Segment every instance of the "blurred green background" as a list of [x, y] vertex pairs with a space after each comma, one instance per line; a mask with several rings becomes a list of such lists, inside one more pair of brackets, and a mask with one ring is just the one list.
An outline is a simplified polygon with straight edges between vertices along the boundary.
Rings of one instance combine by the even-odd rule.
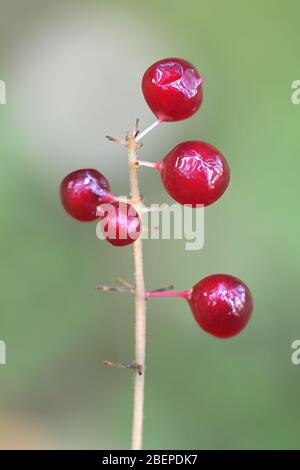
[[[185, 240], [144, 242], [144, 251], [147, 288], [174, 283], [177, 289], [188, 288], [204, 276], [218, 272], [231, 273], [244, 280], [253, 292], [255, 308], [251, 323], [241, 335], [225, 342], [212, 338], [197, 327], [186, 304], [176, 299], [153, 300], [148, 306], [146, 397], [144, 447], [150, 449], [280, 449], [299, 448], [300, 393], [300, 367], [291, 365], [291, 341], [300, 338], [299, 263], [299, 135], [300, 107], [291, 103], [291, 82], [300, 78], [298, 50], [300, 3], [294, 0], [129, 1], [76, 1], [0, 0], [0, 78], [7, 84], [7, 105], [0, 105], [1, 225], [1, 293], [0, 338], [7, 343], [7, 366], [0, 366], [0, 448], [128, 448], [130, 444], [133, 380], [130, 371], [103, 368], [102, 359], [126, 361], [133, 359], [133, 309], [131, 297], [95, 292], [96, 283], [113, 283], [117, 275], [132, 280], [132, 247], [116, 249], [96, 238], [94, 224], [80, 224], [65, 215], [58, 198], [59, 183], [66, 173], [80, 167], [97, 167], [110, 179], [114, 193], [128, 193], [127, 161], [123, 149], [104, 140], [105, 133], [121, 135], [139, 115], [143, 129], [154, 120], [143, 99], [139, 82], [146, 67], [162, 57], [177, 56], [192, 61], [205, 77], [203, 108], [192, 119], [161, 126], [145, 139], [142, 159], [156, 161], [178, 142], [189, 139], [205, 140], [220, 148], [230, 163], [232, 174], [230, 187], [219, 202], [205, 210], [205, 246], [200, 252], [185, 251]], [[148, 203], [170, 202], [155, 171], [141, 170], [142, 189]]]

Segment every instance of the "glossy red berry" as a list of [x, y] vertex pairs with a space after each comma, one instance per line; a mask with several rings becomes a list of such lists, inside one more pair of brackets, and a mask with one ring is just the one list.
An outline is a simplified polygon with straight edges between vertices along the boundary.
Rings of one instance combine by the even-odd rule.
[[100, 216], [101, 226], [101, 230], [104, 237], [109, 243], [115, 246], [125, 246], [134, 242], [140, 235], [142, 228], [141, 220], [135, 208], [127, 203], [121, 203], [116, 202], [109, 204], [102, 205], [102, 213]]
[[230, 169], [223, 155], [214, 147], [208, 143], [197, 141], [186, 141], [173, 148], [156, 167], [160, 171], [163, 184], [168, 194], [179, 203], [184, 204], [188, 204], [194, 206], [202, 204], [206, 207], [219, 199], [226, 189], [229, 183], [230, 177]]
[[81, 169], [72, 172], [65, 177], [61, 184], [60, 189], [61, 199], [63, 206], [68, 214], [79, 221], [86, 222], [97, 220], [96, 209], [102, 203], [109, 202], [115, 200], [115, 198], [110, 192], [110, 186], [106, 178], [98, 171], [94, 169]]
[[160, 121], [177, 121], [185, 119], [193, 115], [199, 108], [202, 102], [202, 85], [203, 79], [193, 65], [183, 59], [168, 58], [157, 62], [150, 66], [145, 73], [142, 80], [142, 90], [146, 101], [152, 111]]
[[194, 286], [190, 295], [189, 302], [194, 316], [198, 324], [206, 331], [214, 336], [222, 338], [227, 338], [238, 334], [247, 324], [251, 315], [253, 306], [252, 297], [249, 289], [243, 282], [233, 276], [221, 274], [209, 276], [203, 279]]

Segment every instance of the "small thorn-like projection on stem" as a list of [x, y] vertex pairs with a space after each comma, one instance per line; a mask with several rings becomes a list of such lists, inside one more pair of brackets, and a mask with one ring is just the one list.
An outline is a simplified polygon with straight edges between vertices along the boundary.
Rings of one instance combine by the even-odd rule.
[[160, 292], [167, 292], [174, 289], [174, 286], [172, 285], [168, 285], [170, 286], [163, 287], [153, 290], [149, 291], [150, 294], [155, 292], [159, 293]]
[[[116, 280], [119, 286], [102, 285], [103, 284], [96, 285], [96, 290], [104, 292], [111, 292], [124, 293], [135, 294], [135, 286], [120, 278]], [[173, 284], [168, 286], [156, 289], [145, 293], [145, 298], [151, 297], [170, 296], [185, 296], [179, 294], [185, 294], [181, 293], [167, 292], [174, 288]]]
[[121, 363], [108, 360], [104, 360], [103, 363], [105, 366], [114, 368], [131, 369], [135, 370], [139, 375], [142, 375], [143, 373], [143, 369], [141, 365], [140, 364], [132, 363]]
[[119, 276], [116, 280], [117, 283], [125, 287], [130, 289], [134, 289], [136, 287], [131, 283], [130, 283], [124, 279], [120, 277]]
[[136, 138], [139, 133], [139, 123], [140, 119], [138, 118], [137, 117], [134, 123], [132, 134], [133, 138]]
[[134, 288], [130, 287], [120, 286], [116, 286], [100, 285], [96, 285], [96, 290], [107, 292], [109, 291], [123, 293], [127, 293], [134, 294]]
[[156, 121], [143, 131], [137, 133], [135, 138], [135, 142], [138, 142], [146, 135], [156, 127], [162, 122], [161, 120], [157, 119]]
[[127, 144], [125, 140], [119, 138], [114, 136], [107, 135], [104, 137], [110, 141], [121, 145], [124, 146], [128, 145]]

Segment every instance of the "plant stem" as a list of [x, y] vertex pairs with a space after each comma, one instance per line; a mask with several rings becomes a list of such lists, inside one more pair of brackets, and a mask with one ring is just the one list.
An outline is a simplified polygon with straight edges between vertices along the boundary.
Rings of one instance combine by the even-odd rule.
[[[133, 244], [134, 256], [134, 262], [135, 288], [134, 292], [135, 302], [135, 362], [140, 368], [141, 374], [135, 371], [134, 384], [133, 426], [132, 429], [132, 450], [139, 450], [142, 448], [143, 426], [144, 404], [145, 357], [146, 341], [146, 312], [145, 291], [143, 269], [142, 240], [140, 236]], [[137, 123], [136, 126], [131, 134], [129, 134], [127, 139], [128, 157], [129, 170], [131, 194], [132, 199], [135, 206], [142, 206], [142, 204], [139, 187], [136, 160], [137, 162], [137, 150], [139, 145], [135, 140], [137, 129]]]

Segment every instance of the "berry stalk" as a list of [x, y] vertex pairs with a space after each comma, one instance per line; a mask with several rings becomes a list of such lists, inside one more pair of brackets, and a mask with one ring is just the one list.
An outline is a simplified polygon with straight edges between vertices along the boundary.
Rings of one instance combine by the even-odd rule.
[[[140, 236], [133, 244], [134, 258], [134, 265], [135, 287], [134, 293], [135, 301], [135, 362], [139, 367], [140, 373], [135, 372], [134, 385], [133, 425], [132, 430], [132, 450], [140, 450], [142, 447], [143, 425], [144, 403], [145, 358], [146, 344], [146, 312], [145, 291], [143, 267], [142, 240]], [[128, 135], [127, 142], [129, 171], [131, 195], [135, 207], [142, 206], [142, 202], [139, 188], [137, 167], [136, 163], [137, 159], [137, 150], [139, 146], [135, 139], [137, 132], [138, 121], [135, 126], [132, 133]]]
[[186, 299], [190, 299], [191, 289], [188, 290], [178, 292], [174, 291], [154, 291], [146, 292], [145, 294], [146, 298], [161, 297], [181, 297]]
[[135, 141], [138, 142], [146, 135], [150, 132], [162, 122], [162, 120], [161, 119], [157, 119], [147, 128], [143, 131], [139, 133], [138, 134], [135, 138]]

